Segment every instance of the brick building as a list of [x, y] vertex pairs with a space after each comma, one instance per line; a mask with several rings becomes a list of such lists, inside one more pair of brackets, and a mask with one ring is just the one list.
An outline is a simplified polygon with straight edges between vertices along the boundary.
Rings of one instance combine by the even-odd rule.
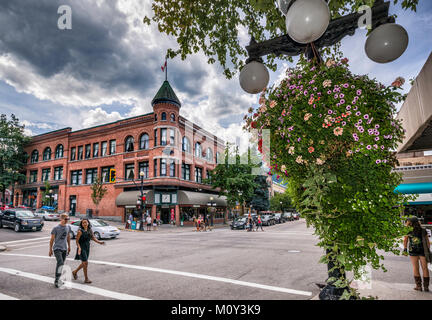
[[[179, 226], [180, 221], [190, 222], [193, 216], [206, 212], [211, 198], [216, 209], [215, 222], [223, 221], [226, 214], [226, 200], [218, 197], [217, 193], [208, 185], [203, 183], [203, 179], [209, 177], [209, 170], [213, 169], [223, 153], [224, 142], [220, 139], [187, 120], [179, 114], [181, 104], [168, 81], [165, 81], [152, 101], [153, 112], [146, 114], [86, 129], [74, 131], [70, 128], [61, 129], [32, 137], [32, 141], [25, 149], [30, 158], [25, 168], [27, 178], [26, 183], [15, 188], [14, 205], [26, 205], [39, 208], [42, 204], [42, 195], [45, 189], [45, 182], [49, 181], [52, 191], [50, 199], [59, 210], [84, 215], [88, 209], [96, 210], [92, 201], [90, 187], [97, 177], [101, 178], [108, 191], [100, 204], [96, 215], [122, 221], [131, 213], [136, 212], [138, 198], [142, 188], [147, 197], [146, 210], [153, 218], [158, 217], [168, 224], [173, 217]], [[116, 169], [116, 183], [109, 183], [109, 169]], [[140, 176], [143, 171], [143, 184]]]

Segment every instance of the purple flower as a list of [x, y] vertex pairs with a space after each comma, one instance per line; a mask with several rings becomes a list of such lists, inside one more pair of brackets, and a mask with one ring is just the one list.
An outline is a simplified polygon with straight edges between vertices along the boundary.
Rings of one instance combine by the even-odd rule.
[[335, 94], [334, 97], [336, 99], [338, 99], [339, 95], [337, 94]]
[[359, 119], [358, 122], [358, 124], [362, 124], [362, 119]]
[[346, 122], [344, 120], [342, 123], [343, 126], [346, 126]]
[[314, 87], [313, 90], [316, 91], [317, 91], [317, 87]]
[[357, 94], [358, 96], [362, 94], [362, 90], [360, 88], [358, 91], [357, 89]]
[[339, 96], [341, 99], [345, 97], [345, 95], [344, 94], [340, 94]]
[[340, 102], [341, 106], [342, 105], [346, 102], [345, 101], [343, 98]]
[[378, 145], [374, 144], [373, 147], [376, 149], [378, 149]]
[[352, 104], [355, 105], [357, 101], [355, 99], [354, 101], [353, 99]]
[[381, 138], [377, 137], [376, 136], [375, 141], [379, 141], [380, 139]]
[[319, 114], [319, 118], [323, 117], [322, 116], [322, 114]]
[[386, 148], [383, 146], [381, 146], [381, 149], [384, 150]]
[[356, 133], [354, 133], [353, 135], [353, 139], [354, 138], [358, 137]]
[[369, 145], [366, 147], [368, 150], [372, 149], [372, 147], [373, 146]]
[[332, 92], [331, 90], [330, 90], [326, 93], [330, 95]]
[[328, 114], [333, 114], [333, 112], [334, 111], [330, 110], [329, 109]]
[[348, 88], [349, 86], [349, 84], [347, 83], [343, 85], [344, 88]]
[[375, 124], [375, 128], [378, 129], [381, 127], [377, 124], [376, 126]]
[[299, 139], [296, 141], [300, 142], [301, 140], [301, 138], [297, 138]]
[[378, 159], [377, 161], [376, 159], [376, 164], [380, 164], [381, 162], [382, 161]]
[[365, 120], [369, 119], [369, 115], [367, 113], [365, 116], [364, 114], [364, 119], [367, 119]]
[[357, 113], [356, 111], [356, 116], [360, 116], [361, 114], [361, 112], [359, 110]]

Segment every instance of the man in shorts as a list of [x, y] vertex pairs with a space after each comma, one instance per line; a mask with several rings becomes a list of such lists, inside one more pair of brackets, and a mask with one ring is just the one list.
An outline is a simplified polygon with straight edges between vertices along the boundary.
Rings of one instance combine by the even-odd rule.
[[54, 284], [56, 288], [60, 288], [61, 284], [59, 280], [62, 272], [62, 269], [66, 259], [66, 257], [70, 252], [70, 227], [68, 224], [69, 218], [68, 214], [64, 213], [60, 215], [61, 222], [57, 226], [52, 229], [51, 233], [51, 237], [49, 247], [49, 254], [50, 258], [54, 253], [57, 262], [55, 274], [55, 282]]

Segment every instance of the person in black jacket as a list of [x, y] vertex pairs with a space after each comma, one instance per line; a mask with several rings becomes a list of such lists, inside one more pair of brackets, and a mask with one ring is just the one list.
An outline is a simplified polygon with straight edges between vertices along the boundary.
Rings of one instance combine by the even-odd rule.
[[412, 231], [404, 237], [404, 253], [408, 253], [413, 267], [414, 277], [416, 286], [413, 290], [422, 291], [422, 279], [420, 275], [419, 268], [419, 261], [422, 267], [423, 277], [423, 287], [425, 292], [429, 292], [429, 272], [427, 264], [428, 263], [427, 258], [425, 253], [429, 252], [430, 244], [427, 234], [425, 229], [422, 228], [416, 216], [411, 218], [409, 218], [406, 225], [412, 227]]

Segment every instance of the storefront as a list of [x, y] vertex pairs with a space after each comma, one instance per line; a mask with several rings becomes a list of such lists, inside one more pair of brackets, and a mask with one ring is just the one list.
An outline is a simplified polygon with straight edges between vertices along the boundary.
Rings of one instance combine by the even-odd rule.
[[420, 183], [402, 184], [397, 187], [394, 191], [404, 194], [417, 194], [416, 199], [409, 202], [408, 205], [405, 205], [405, 215], [414, 215], [420, 218], [423, 224], [432, 227], [432, 183], [427, 182], [425, 183]]

